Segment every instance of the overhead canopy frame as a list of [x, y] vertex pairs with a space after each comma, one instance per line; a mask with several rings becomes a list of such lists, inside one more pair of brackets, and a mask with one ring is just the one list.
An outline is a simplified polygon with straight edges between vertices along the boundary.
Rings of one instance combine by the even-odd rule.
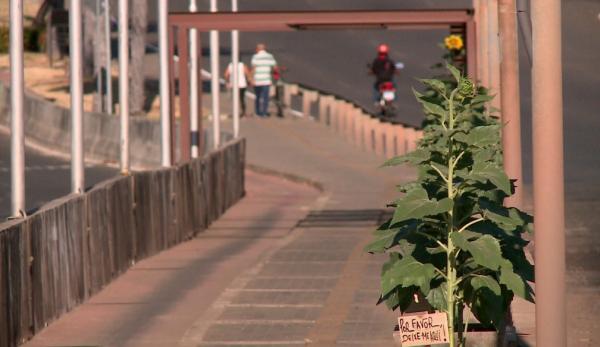
[[[168, 17], [170, 51], [172, 56], [175, 52], [175, 45], [177, 41], [177, 52], [188, 52], [188, 29], [195, 29], [201, 32], [238, 30], [244, 32], [285, 32], [309, 30], [333, 30], [356, 29], [395, 30], [417, 29], [422, 30], [450, 28], [460, 28], [465, 42], [466, 58], [466, 73], [476, 80], [476, 50], [475, 23], [472, 9], [444, 9], [440, 10], [384, 10], [318, 11], [220, 12], [171, 12]], [[188, 54], [179, 54], [179, 84], [181, 129], [184, 133], [189, 132], [189, 97], [188, 74], [182, 72], [188, 68]], [[187, 136], [180, 136], [181, 146], [181, 155], [183, 159], [189, 158], [190, 141], [199, 141], [199, 134], [192, 134], [191, 138]], [[171, 108], [174, 104], [175, 92], [175, 61], [170, 62], [171, 95]], [[172, 122], [175, 122], [173, 109], [171, 115]], [[200, 101], [202, 92], [200, 87], [198, 98]]]

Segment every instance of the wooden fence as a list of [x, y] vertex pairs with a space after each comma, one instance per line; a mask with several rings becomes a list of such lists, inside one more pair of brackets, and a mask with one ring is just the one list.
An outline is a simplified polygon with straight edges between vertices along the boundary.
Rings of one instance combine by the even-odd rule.
[[28, 339], [64, 313], [72, 309], [98, 291], [137, 261], [191, 238], [203, 230], [244, 195], [245, 141], [241, 139], [231, 142], [199, 159], [171, 168], [135, 173], [129, 176], [115, 178], [100, 184], [84, 194], [68, 196], [54, 201], [25, 219], [0, 224], [0, 346], [16, 346]]

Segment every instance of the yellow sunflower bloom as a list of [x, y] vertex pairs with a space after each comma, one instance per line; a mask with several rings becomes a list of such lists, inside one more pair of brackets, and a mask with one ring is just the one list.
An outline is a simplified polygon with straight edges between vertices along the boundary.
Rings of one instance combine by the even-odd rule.
[[458, 35], [448, 35], [444, 40], [445, 45], [448, 50], [459, 50], [463, 48], [463, 39]]

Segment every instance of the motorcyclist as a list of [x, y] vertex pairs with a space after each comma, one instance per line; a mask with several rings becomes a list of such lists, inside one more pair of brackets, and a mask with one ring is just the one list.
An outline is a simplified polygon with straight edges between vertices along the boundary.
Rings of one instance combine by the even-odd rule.
[[378, 48], [378, 53], [376, 58], [375, 58], [370, 66], [370, 72], [375, 76], [374, 91], [374, 99], [375, 103], [378, 103], [381, 97], [380, 90], [380, 85], [385, 82], [394, 82], [394, 76], [396, 72], [396, 64], [393, 60], [389, 58], [389, 47], [385, 44], [381, 44]]

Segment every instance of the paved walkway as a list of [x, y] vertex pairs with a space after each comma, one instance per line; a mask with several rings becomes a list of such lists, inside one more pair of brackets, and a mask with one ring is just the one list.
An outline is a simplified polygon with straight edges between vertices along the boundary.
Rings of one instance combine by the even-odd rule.
[[200, 237], [139, 263], [87, 303], [57, 321], [31, 341], [27, 346], [286, 346], [300, 345], [323, 346], [393, 346], [392, 333], [396, 315], [382, 306], [377, 306], [380, 267], [385, 258], [367, 255], [361, 250], [371, 237], [371, 232], [383, 217], [385, 205], [396, 196], [395, 185], [412, 178], [413, 172], [404, 168], [379, 169], [382, 159], [353, 147], [321, 125], [302, 120], [258, 119], [242, 120], [242, 134], [248, 138], [248, 162], [266, 172], [288, 173], [321, 184], [323, 191], [319, 192], [305, 184], [295, 183], [269, 174], [248, 172], [248, 195]]

